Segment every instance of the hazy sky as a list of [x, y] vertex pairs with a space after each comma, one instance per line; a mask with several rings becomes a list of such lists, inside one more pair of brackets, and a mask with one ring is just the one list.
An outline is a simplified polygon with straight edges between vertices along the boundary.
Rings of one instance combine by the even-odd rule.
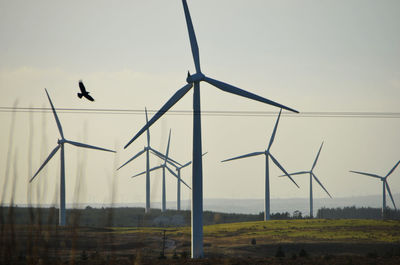
[[[202, 70], [208, 76], [237, 86], [303, 112], [400, 112], [400, 1], [337, 0], [288, 1], [244, 0], [187, 0], [199, 44]], [[157, 110], [184, 84], [188, 70], [195, 73], [181, 0], [127, 1], [0, 1], [0, 107], [11, 107], [17, 98], [19, 107], [50, 107], [43, 88], [48, 89], [56, 108], [143, 109]], [[300, 115], [282, 116], [272, 150], [273, 154], [289, 172], [310, 169], [321, 142], [325, 141], [315, 173], [334, 197], [382, 194], [380, 180], [351, 174], [350, 169], [385, 175], [400, 158], [400, 118], [307, 117]], [[145, 169], [145, 156], [114, 174], [114, 167], [121, 164], [143, 148], [146, 139], [144, 134], [126, 150], [122, 148], [144, 124], [144, 114], [95, 114], [59, 112], [66, 138], [118, 150], [117, 155], [89, 150], [83, 152], [72, 146], [66, 146], [66, 163], [67, 203], [86, 202], [145, 202], [145, 178], [130, 179], [132, 175]], [[266, 149], [276, 117], [230, 116], [203, 116], [202, 120], [203, 150], [209, 152], [203, 159], [204, 198], [263, 198], [265, 169], [264, 156], [222, 163], [222, 159]], [[17, 175], [15, 203], [27, 203], [27, 183], [30, 174], [37, 170], [43, 160], [55, 146], [59, 137], [53, 115], [37, 113], [32, 114], [33, 134], [29, 133], [29, 113], [16, 113], [12, 152], [17, 170], [15, 175], [11, 165], [10, 176]], [[192, 144], [192, 115], [167, 115], [151, 128], [152, 147], [165, 151], [168, 129], [172, 129], [170, 155], [182, 163], [191, 160]], [[202, 82], [201, 87], [201, 102], [203, 111], [280, 111], [274, 107], [228, 94]], [[31, 185], [33, 202], [58, 203], [59, 153]], [[285, 179], [275, 177], [282, 173], [270, 163], [271, 198], [309, 197], [308, 176], [295, 176], [301, 190]], [[11, 112], [0, 112], [0, 171], [0, 183], [4, 188]], [[96, 101], [92, 103], [77, 98], [79, 78], [83, 80]], [[152, 201], [160, 201], [161, 172], [152, 175]], [[172, 110], [191, 110], [193, 92], [189, 92]], [[176, 180], [167, 175], [167, 200], [176, 200]], [[392, 192], [400, 193], [400, 168], [388, 179]], [[319, 186], [314, 185], [315, 198], [327, 196]], [[184, 180], [191, 184], [191, 168], [183, 170]], [[5, 200], [9, 200], [12, 182], [7, 182]], [[33, 142], [33, 156], [28, 155], [30, 134]], [[190, 193], [184, 188], [183, 199], [190, 199]], [[154, 158], [150, 163], [155, 166], [161, 162]], [[116, 191], [112, 200], [113, 183]], [[31, 157], [32, 169], [28, 166]]]

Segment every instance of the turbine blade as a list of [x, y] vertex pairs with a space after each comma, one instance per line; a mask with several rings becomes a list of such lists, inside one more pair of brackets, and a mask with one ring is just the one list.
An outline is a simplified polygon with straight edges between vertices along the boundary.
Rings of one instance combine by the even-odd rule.
[[[291, 176], [295, 175], [308, 174], [311, 172], [309, 171], [299, 171], [301, 172], [290, 173]], [[279, 175], [281, 176], [277, 176], [280, 177], [284, 177], [287, 175]]]
[[281, 108], [297, 113], [298, 113], [298, 111], [285, 106], [265, 98], [259, 96], [236, 87], [228, 84], [208, 77], [204, 77], [204, 81], [226, 92], [234, 94], [254, 100], [261, 102]]
[[329, 196], [331, 199], [332, 197], [326, 189], [319, 180], [314, 173], [311, 173], [314, 178], [318, 183], [325, 191]]
[[350, 172], [359, 174], [368, 176], [380, 179], [382, 179], [384, 178], [375, 174], [362, 172], [356, 171], [350, 171]]
[[188, 162], [179, 168], [181, 168], [181, 169], [188, 166], [193, 162], [191, 161]]
[[132, 178], [134, 178], [138, 176], [142, 175], [146, 173], [146, 171], [144, 171], [142, 172], [137, 174], [131, 177]]
[[171, 174], [177, 178], [178, 178], [178, 176], [172, 169], [167, 166], [164, 167], [171, 173]]
[[51, 106], [53, 114], [55, 118], [57, 125], [58, 129], [62, 139], [64, 139], [64, 137], [62, 127], [58, 117], [56, 111], [52, 102], [48, 93], [47, 89], [45, 89], [45, 91], [46, 93]]
[[[159, 166], [149, 169], [149, 172], [156, 170], [163, 167], [164, 166]], [[132, 178], [142, 175], [146, 173], [146, 171], [144, 171], [142, 172], [137, 174], [131, 177]]]
[[68, 140], [65, 140], [65, 142], [75, 146], [91, 149], [99, 150], [104, 151], [116, 153], [116, 151], [103, 148], [90, 145], [81, 143]]
[[264, 152], [254, 152], [252, 153], [251, 153], [243, 155], [228, 159], [222, 161], [220, 162], [225, 162], [233, 160], [245, 158], [255, 156], [261, 155], [266, 153]]
[[[145, 131], [147, 131], [147, 141], [149, 147], [150, 145], [150, 133], [149, 128]], [[148, 119], [147, 108], [145, 107], [146, 122], [146, 124], [148, 123]]]
[[386, 178], [393, 173], [393, 172], [397, 167], [400, 163], [400, 159], [397, 163], [390, 171], [385, 177]]
[[268, 146], [268, 150], [269, 150], [274, 140], [276, 134], [277, 128], [281, 114], [282, 110], [281, 108], [277, 119], [276, 122], [271, 138]]
[[168, 141], [166, 153], [164, 161], [164, 165], [166, 165], [168, 157], [170, 144], [171, 133], [171, 129], [170, 129]]
[[386, 180], [385, 182], [386, 187], [388, 191], [388, 192], [393, 204], [395, 209], [397, 210], [394, 199], [393, 198], [390, 188]]
[[316, 165], [318, 159], [323, 145], [324, 143], [323, 141], [318, 152], [315, 160], [312, 166], [311, 171], [313, 170]]
[[131, 140], [125, 145], [124, 150], [145, 131], [153, 124], [165, 113], [177, 102], [192, 88], [193, 84], [186, 84], [186, 85], [177, 91], [164, 105], [151, 119]]
[[285, 175], [299, 188], [301, 188], [298, 185], [293, 179], [290, 175], [280, 164], [274, 157], [270, 152], [269, 155], [272, 160], [278, 168], [280, 168]]
[[145, 149], [142, 150], [135, 155], [122, 165], [116, 170], [118, 170], [123, 167], [127, 164], [135, 159], [141, 155], [147, 150]]
[[60, 148], [60, 144], [56, 146], [52, 151], [44, 162], [34, 175], [29, 181], [30, 182], [34, 181], [33, 180], [44, 167], [49, 161], [56, 153], [59, 149]]
[[[150, 148], [150, 149], [154, 155], [155, 155], [161, 159], [165, 159], [165, 155], [156, 150], [151, 147]], [[170, 157], [169, 156], [167, 162], [174, 166], [175, 167], [182, 166], [181, 164]]]
[[182, 0], [183, 5], [184, 9], [185, 17], [188, 30], [192, 53], [196, 70], [197, 74], [201, 72], [200, 65], [199, 50], [192, 22], [189, 10], [187, 4], [186, 0]]
[[167, 170], [181, 182], [185, 185], [190, 189], [192, 188], [186, 183], [186, 182], [181, 179], [179, 179], [176, 173], [171, 170], [168, 166], [166, 166]]
[[[179, 168], [181, 169], [188, 166], [193, 162], [191, 161], [188, 162]], [[208, 152], [206, 152], [202, 154], [202, 156], [206, 155]]]
[[[190, 165], [191, 163], [192, 165], [192, 161], [190, 161], [188, 162], [179, 168], [181, 169]], [[204, 156], [209, 153], [207, 152], [204, 153], [200, 156]]]
[[[172, 166], [176, 168], [179, 168], [179, 166], [172, 162], [170, 158], [168, 156], [167, 159], [166, 163], [171, 165]], [[163, 160], [164, 160], [165, 156], [163, 155], [164, 156], [159, 156], [159, 155], [154, 153], [156, 156]], [[165, 165], [164, 163], [163, 165]]]

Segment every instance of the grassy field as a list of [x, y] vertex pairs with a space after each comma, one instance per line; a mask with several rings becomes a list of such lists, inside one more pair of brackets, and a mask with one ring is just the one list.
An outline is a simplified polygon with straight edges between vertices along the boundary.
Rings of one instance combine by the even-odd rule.
[[[232, 239], [236, 241], [247, 241], [253, 238], [270, 243], [279, 243], [286, 242], [290, 243], [305, 242], [361, 242], [400, 243], [400, 221], [384, 220], [355, 220], [347, 219], [337, 220], [315, 219], [304, 219], [300, 220], [280, 220], [264, 222], [264, 221], [223, 224], [204, 226], [204, 235], [206, 239], [211, 239], [215, 240], [220, 238], [227, 239]], [[125, 228], [110, 228], [117, 234], [125, 234], [129, 233], [140, 234], [158, 234], [165, 230], [170, 237], [184, 236], [190, 237], [190, 227], [178, 228]]]
[[[207, 259], [202, 263], [192, 264], [218, 264], [222, 263], [235, 264], [235, 260], [241, 264], [298, 264], [299, 259], [304, 259], [302, 264], [363, 264], [368, 261], [368, 264], [400, 264], [400, 221], [356, 220], [339, 220], [312, 219], [308, 220], [285, 220], [262, 222], [247, 222], [204, 226], [204, 249]], [[186, 264], [193, 261], [186, 259], [190, 253], [190, 227], [176, 228], [120, 228], [116, 227], [106, 228], [40, 226], [15, 225], [11, 227], [2, 227], [2, 250], [3, 260], [8, 245], [13, 257], [22, 260], [49, 260], [52, 264], [74, 260], [78, 264], [91, 264], [88, 260], [98, 260], [97, 264], [110, 263], [114, 259], [119, 260], [118, 264], [151, 264], [155, 262], [161, 264]], [[166, 260], [158, 259], [162, 250], [164, 229], [166, 234], [165, 249]], [[284, 256], [276, 258], [279, 247]], [[347, 263], [350, 257], [353, 263]]]

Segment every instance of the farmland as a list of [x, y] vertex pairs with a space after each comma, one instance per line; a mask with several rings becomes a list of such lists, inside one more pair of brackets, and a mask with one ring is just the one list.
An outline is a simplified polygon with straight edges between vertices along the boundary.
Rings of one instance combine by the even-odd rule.
[[[305, 219], [301, 220], [277, 220], [265, 222], [261, 221], [211, 225], [204, 227], [204, 248], [206, 259], [198, 261], [190, 261], [190, 227], [171, 228], [153, 227], [116, 227], [102, 228], [70, 226], [63, 228], [51, 225], [2, 225], [2, 258], [5, 263], [12, 260], [22, 264], [52, 263], [69, 263], [73, 261], [79, 264], [99, 264], [115, 262], [119, 264], [218, 264], [222, 263], [235, 264], [304, 264], [399, 264], [400, 256], [400, 221], [381, 220], [348, 220]], [[164, 242], [166, 259], [160, 259]], [[165, 230], [165, 242], [163, 239]]]

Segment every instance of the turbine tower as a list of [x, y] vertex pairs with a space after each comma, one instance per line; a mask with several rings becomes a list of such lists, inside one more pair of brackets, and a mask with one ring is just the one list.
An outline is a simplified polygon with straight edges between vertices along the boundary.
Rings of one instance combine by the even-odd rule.
[[58, 139], [57, 145], [52, 151], [44, 162], [34, 175], [29, 182], [32, 182], [33, 180], [51, 159], [55, 155], [59, 149], [61, 150], [60, 159], [61, 166], [60, 169], [60, 200], [59, 223], [60, 226], [66, 226], [66, 219], [65, 196], [65, 167], [64, 148], [64, 144], [67, 143], [75, 146], [80, 147], [98, 150], [111, 152], [115, 152], [115, 151], [94, 146], [89, 145], [82, 143], [72, 141], [65, 139], [63, 132], [62, 127], [53, 104], [48, 93], [46, 89], [45, 89], [47, 96], [51, 106], [54, 117], [56, 121], [57, 125], [61, 138], [62, 139]]
[[176, 103], [194, 86], [193, 97], [193, 155], [192, 159], [193, 163], [192, 170], [192, 194], [191, 237], [191, 254], [192, 258], [199, 258], [203, 257], [203, 222], [202, 218], [203, 206], [203, 190], [202, 167], [201, 115], [200, 98], [200, 82], [204, 81], [226, 92], [241, 96], [264, 103], [298, 113], [299, 112], [275, 102], [246, 91], [228, 84], [211, 78], [204, 75], [201, 71], [198, 45], [186, 0], [182, 0], [191, 47], [193, 57], [196, 70], [196, 73], [191, 76], [189, 72], [186, 81], [188, 83], [178, 90], [161, 108], [151, 119], [127, 144], [124, 148], [126, 148], [153, 124]]
[[177, 211], [180, 211], [181, 209], [181, 170], [186, 167], [190, 165], [193, 162], [191, 161], [181, 166], [175, 166], [175, 170], [177, 171]]
[[265, 151], [255, 152], [239, 156], [221, 161], [221, 162], [225, 162], [234, 160], [261, 155], [265, 155], [265, 190], [264, 213], [264, 221], [270, 220], [270, 194], [269, 173], [269, 157], [274, 162], [277, 167], [281, 169], [286, 176], [289, 177], [292, 182], [298, 187], [299, 187], [297, 184], [275, 158], [271, 153], [270, 150], [276, 134], [277, 128], [281, 114], [282, 110], [280, 110], [274, 129], [267, 148]]
[[[132, 161], [139, 157], [144, 153], [146, 153], [146, 171], [142, 174], [146, 173], [146, 202], [145, 211], [146, 213], [150, 212], [151, 205], [150, 198], [150, 151], [151, 151], [155, 154], [162, 155], [160, 152], [154, 149], [150, 146], [150, 131], [148, 127], [147, 132], [147, 146], [145, 146], [143, 150], [140, 151], [132, 157], [126, 162], [117, 169], [118, 170], [120, 169]], [[145, 108], [146, 123], [148, 123], [148, 118], [147, 109]], [[181, 165], [178, 162], [174, 161], [174, 163]]]
[[370, 173], [366, 173], [357, 171], [349, 171], [353, 173], [354, 173], [368, 176], [380, 179], [382, 182], [382, 193], [383, 191], [382, 198], [382, 220], [384, 217], [384, 212], [386, 208], [386, 189], [388, 192], [394, 207], [397, 210], [389, 185], [387, 181], [387, 179], [394, 171], [400, 163], [400, 159], [395, 165], [389, 172], [385, 177]]
[[[321, 150], [323, 146], [323, 141], [318, 152], [315, 160], [312, 166], [310, 171], [303, 171], [292, 173], [290, 173], [291, 176], [295, 175], [308, 174], [310, 175], [310, 218], [313, 218], [313, 188], [312, 190], [313, 178], [318, 183], [329, 196], [331, 199], [332, 197], [326, 189], [313, 172], [320, 154]], [[286, 175], [282, 175], [278, 177], [283, 177]]]
[[150, 172], [161, 168], [162, 170], [162, 204], [161, 211], [164, 212], [166, 211], [166, 186], [165, 171], [166, 169], [174, 176], [178, 179], [178, 182], [182, 182], [183, 183], [191, 190], [190, 186], [185, 183], [173, 170], [169, 168], [167, 164], [169, 157], [168, 158], [169, 150], [171, 133], [170, 129], [167, 147], [165, 155], [160, 154], [156, 153], [154, 153], [165, 161], [162, 165], [154, 167], [148, 171], [145, 171], [135, 175], [131, 177], [133, 178], [139, 176], [145, 173], [150, 173]]

